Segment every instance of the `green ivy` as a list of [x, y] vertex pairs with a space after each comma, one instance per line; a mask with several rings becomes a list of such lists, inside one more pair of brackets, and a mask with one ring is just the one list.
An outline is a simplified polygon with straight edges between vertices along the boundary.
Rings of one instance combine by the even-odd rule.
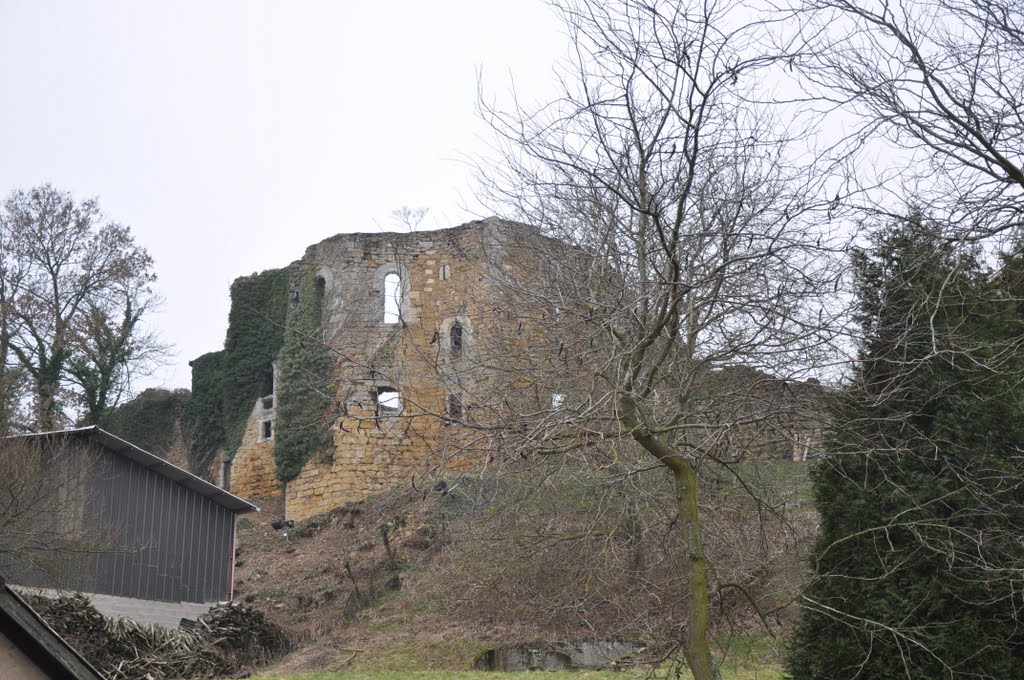
[[100, 427], [151, 453], [164, 457], [178, 437], [178, 424], [191, 398], [191, 392], [186, 389], [171, 390], [152, 388], [144, 391], [133, 399], [117, 407], [105, 410], [98, 420]]
[[331, 445], [328, 411], [334, 395], [333, 361], [323, 341], [321, 314], [323, 292], [314, 273], [305, 274], [299, 283], [297, 304], [288, 315], [288, 286], [291, 270], [286, 268], [268, 271], [237, 279], [230, 290], [232, 303], [225, 349], [202, 356], [193, 361], [193, 394], [184, 412], [183, 425], [190, 440], [190, 463], [194, 470], [205, 470], [219, 448], [233, 456], [240, 444], [255, 401], [272, 390], [268, 372], [273, 361], [278, 361], [278, 375], [274, 454], [278, 479], [284, 482], [294, 478], [311, 455]]
[[236, 279], [231, 286], [231, 306], [225, 349], [202, 356], [192, 362], [193, 397], [186, 408], [183, 423], [190, 440], [190, 463], [195, 471], [204, 471], [219, 448], [233, 456], [241, 442], [245, 426], [256, 399], [270, 392], [269, 370], [283, 344], [288, 292], [288, 268], [270, 270]]
[[274, 440], [274, 454], [277, 478], [284, 483], [293, 479], [311, 456], [331, 444], [329, 409], [335, 393], [333, 360], [323, 338], [322, 321], [323, 291], [314, 273], [305, 273], [300, 283], [298, 304], [289, 318], [288, 331], [278, 359], [279, 379]]
[[223, 447], [224, 439], [223, 412], [222, 406], [223, 394], [221, 381], [222, 365], [225, 354], [222, 350], [205, 354], [190, 362], [192, 369], [192, 397], [185, 407], [182, 420], [182, 428], [188, 447], [189, 466], [192, 471], [200, 472], [206, 469], [217, 449]]
[[231, 286], [231, 308], [225, 348], [225, 362], [223, 374], [223, 413], [225, 425], [225, 449], [233, 455], [241, 443], [245, 426], [256, 400], [270, 392], [273, 383], [268, 379], [271, 366], [283, 344], [287, 302], [288, 269], [276, 269], [236, 279]]

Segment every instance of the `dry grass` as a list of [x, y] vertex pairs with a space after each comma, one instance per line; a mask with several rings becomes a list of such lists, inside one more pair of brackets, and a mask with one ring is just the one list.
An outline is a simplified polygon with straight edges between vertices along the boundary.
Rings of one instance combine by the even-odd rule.
[[[523, 680], [524, 673], [510, 673], [479, 671], [355, 671], [339, 673], [321, 673], [290, 675], [281, 675], [275, 674], [260, 676], [252, 680], [440, 680], [444, 679], [461, 680]], [[638, 680], [647, 676], [639, 672], [574, 671], [572, 672], [545, 672], [541, 675], [546, 680]]]
[[[625, 612], [630, 628], [611, 615], [582, 622], [576, 611], [598, 612], [582, 599], [569, 608], [556, 602], [548, 612], [537, 609], [549, 594], [576, 596], [574, 588], [591, 574], [577, 570], [578, 583], [565, 580], [559, 567], [543, 559], [575, 554], [557, 544], [531, 566], [519, 565], [515, 555], [499, 540], [463, 540], [466, 536], [486, 539], [486, 522], [511, 511], [489, 507], [457, 508], [451, 497], [395, 491], [341, 509], [279, 533], [269, 526], [278, 515], [266, 503], [258, 520], [240, 522], [236, 600], [260, 609], [291, 635], [295, 651], [260, 677], [293, 680], [330, 680], [336, 678], [503, 678], [503, 674], [469, 672], [473, 659], [490, 646], [546, 640], [633, 635], [656, 642], [659, 638], [651, 635], [662, 613], [632, 601], [606, 600], [605, 612]], [[778, 652], [765, 644], [746, 644], [719, 651], [726, 680], [775, 680], [779, 678]], [[788, 575], [796, 556], [767, 570], [753, 588], [775, 589], [781, 598], [799, 582], [799, 569]], [[739, 613], [741, 640], [758, 625], [734, 603], [722, 602]], [[630, 678], [629, 674], [574, 673], [571, 678]], [[574, 508], [561, 506], [557, 514], [571, 528]], [[386, 527], [395, 560], [386, 553], [380, 527]], [[383, 588], [396, 574], [402, 586], [396, 592]], [[591, 573], [595, 583], [607, 577], [596, 567]], [[544, 508], [528, 510], [538, 519], [545, 520]], [[615, 595], [617, 586], [590, 592]], [[747, 537], [737, 531], [732, 542], [740, 543]], [[646, 611], [647, 621], [636, 620], [636, 613]], [[535, 576], [547, 574], [546, 580], [531, 581]], [[559, 674], [545, 673], [544, 678], [560, 678]]]
[[[272, 674], [258, 676], [252, 680], [448, 680], [524, 680], [524, 674], [480, 671], [351, 671], [353, 672], [303, 674], [293, 675]], [[546, 680], [650, 680], [667, 677], [665, 673], [656, 673], [636, 670], [619, 672], [605, 671], [584, 671], [544, 672], [540, 675]], [[782, 671], [775, 670], [725, 668], [723, 672], [723, 680], [783, 680]], [[687, 680], [690, 676], [684, 672], [677, 680]]]

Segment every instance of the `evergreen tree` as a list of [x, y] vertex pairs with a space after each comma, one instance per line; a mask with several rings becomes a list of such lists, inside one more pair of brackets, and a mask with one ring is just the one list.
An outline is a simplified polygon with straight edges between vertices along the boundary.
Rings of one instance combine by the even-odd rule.
[[821, 514], [821, 532], [812, 556], [814, 575], [803, 596], [804, 609], [791, 646], [787, 669], [796, 680], [986, 678], [1024, 678], [1024, 603], [1020, 589], [1024, 563], [1024, 493], [1020, 487], [1024, 433], [1021, 420], [1021, 360], [1017, 346], [1023, 331], [1014, 272], [1020, 265], [1003, 267], [1004, 276], [992, 276], [980, 263], [978, 253], [945, 238], [941, 226], [916, 214], [879, 232], [869, 250], [853, 253], [859, 320], [863, 333], [854, 383], [836, 397], [828, 456], [813, 473], [816, 505]]

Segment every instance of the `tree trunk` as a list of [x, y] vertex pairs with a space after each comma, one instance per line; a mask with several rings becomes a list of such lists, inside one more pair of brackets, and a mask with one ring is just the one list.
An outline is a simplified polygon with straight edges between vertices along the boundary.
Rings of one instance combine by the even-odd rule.
[[52, 431], [59, 428], [57, 416], [57, 397], [59, 385], [53, 381], [37, 382], [36, 411], [36, 427], [43, 432]]
[[721, 676], [711, 656], [708, 636], [709, 614], [709, 576], [700, 531], [697, 498], [697, 481], [695, 469], [685, 460], [681, 465], [671, 467], [677, 496], [678, 524], [687, 552], [687, 563], [689, 594], [688, 620], [683, 645], [683, 653], [694, 680], [720, 680]]
[[670, 444], [658, 437], [638, 428], [636, 400], [624, 395], [620, 401], [622, 422], [634, 429], [634, 439], [647, 451], [668, 468], [672, 475], [675, 488], [678, 513], [677, 524], [686, 553], [683, 569], [689, 588], [689, 600], [685, 635], [681, 641], [684, 657], [695, 680], [722, 680], [711, 654], [708, 636], [710, 601], [710, 580], [701, 536], [698, 503], [697, 475], [693, 465]]

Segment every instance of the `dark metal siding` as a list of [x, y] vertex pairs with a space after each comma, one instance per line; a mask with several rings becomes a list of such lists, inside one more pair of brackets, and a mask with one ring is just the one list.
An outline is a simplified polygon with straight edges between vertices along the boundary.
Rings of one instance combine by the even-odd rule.
[[[230, 593], [230, 560], [234, 558], [231, 540], [234, 512], [171, 479], [101, 447], [95, 447], [99, 454], [84, 520], [91, 526], [100, 528], [104, 537], [100, 550], [81, 556], [80, 564], [72, 566], [68, 586], [75, 589], [118, 596], [164, 601], [211, 602], [226, 600]], [[48, 586], [46, 581], [36, 576], [24, 585]]]

